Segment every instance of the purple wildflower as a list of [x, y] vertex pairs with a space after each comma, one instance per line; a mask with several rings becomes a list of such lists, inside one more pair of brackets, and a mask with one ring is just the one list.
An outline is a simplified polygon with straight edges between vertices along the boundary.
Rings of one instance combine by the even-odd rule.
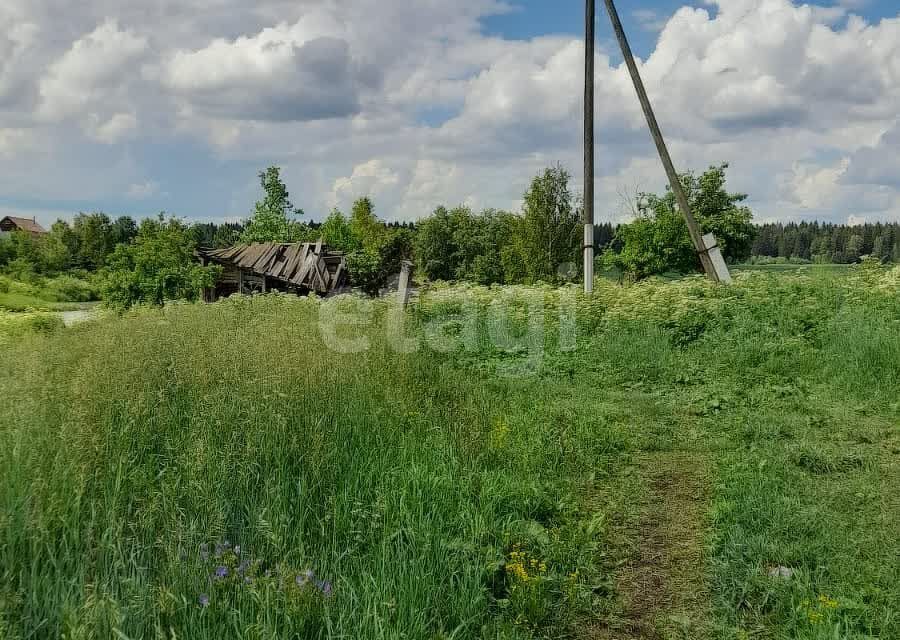
[[317, 582], [317, 586], [322, 593], [326, 598], [332, 596], [333, 591], [332, 584], [328, 580], [322, 581]]
[[229, 572], [227, 566], [220, 566], [216, 568], [214, 576], [217, 578], [220, 579], [227, 577]]
[[235, 545], [234, 550], [235, 555], [240, 556], [241, 552], [241, 546], [239, 545]]
[[250, 566], [249, 560], [244, 559], [237, 568], [238, 575], [243, 575], [247, 570]]
[[205, 608], [209, 606], [209, 596], [206, 594], [201, 594], [199, 597], [198, 601], [200, 606]]

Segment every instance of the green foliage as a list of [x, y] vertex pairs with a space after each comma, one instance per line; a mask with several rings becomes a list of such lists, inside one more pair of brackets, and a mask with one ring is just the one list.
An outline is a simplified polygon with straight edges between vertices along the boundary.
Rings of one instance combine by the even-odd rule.
[[20, 280], [30, 280], [41, 271], [40, 241], [27, 232], [16, 231], [0, 238], [0, 257], [4, 272]]
[[449, 281], [454, 279], [458, 270], [458, 265], [455, 255], [458, 250], [454, 243], [454, 230], [451, 223], [450, 212], [444, 207], [438, 207], [431, 216], [420, 221], [416, 238], [415, 250], [420, 272], [429, 279], [435, 281]]
[[[235, 298], [215, 304], [146, 308], [77, 328], [27, 336], [1, 345], [0, 469], [9, 470], [0, 486], [1, 623], [4, 637], [126, 637], [231, 638], [237, 629], [247, 638], [484, 638], [518, 640], [577, 637], [587, 629], [629, 625], [629, 582], [616, 579], [624, 569], [650, 573], [658, 592], [687, 605], [673, 611], [665, 598], [640, 597], [658, 607], [641, 613], [642, 631], [666, 638], [900, 638], [900, 566], [894, 546], [900, 477], [890, 472], [900, 451], [896, 429], [900, 380], [900, 271], [868, 263], [834, 277], [822, 271], [791, 274], [739, 273], [733, 287], [716, 287], [701, 277], [621, 285], [599, 280], [594, 298], [578, 296], [576, 287], [464, 285], [426, 289], [404, 328], [423, 348], [402, 354], [392, 349], [384, 323], [394, 306], [347, 297], [323, 301], [277, 295]], [[369, 339], [369, 349], [354, 354], [328, 351], [322, 326]], [[556, 344], [558, 321], [573, 304], [581, 331], [574, 350]], [[448, 349], [447, 337], [466, 317], [459, 309], [473, 308], [473, 339]], [[306, 568], [334, 585], [329, 599], [301, 586]], [[357, 307], [372, 309], [369, 325], [342, 325], [340, 316]], [[529, 345], [530, 307], [543, 310], [544, 330]], [[505, 323], [524, 346], [495, 344], [496, 325]], [[693, 512], [697, 528], [665, 526], [682, 518], [675, 508]], [[791, 579], [769, 574], [780, 566], [792, 569]], [[492, 315], [500, 305], [509, 312], [504, 323]], [[233, 542], [218, 558], [214, 542]], [[641, 474], [646, 468], [660, 471], [653, 482]], [[699, 479], [696, 485], [678, 484], [685, 474]], [[667, 562], [646, 567], [651, 553]]]
[[570, 175], [562, 166], [547, 169], [533, 180], [524, 197], [523, 218], [519, 235], [515, 241], [517, 252], [523, 261], [528, 280], [534, 282], [539, 281], [556, 282], [560, 266], [578, 261], [581, 234], [578, 213], [573, 204], [573, 197], [569, 187]]
[[157, 219], [148, 219], [143, 221], [133, 242], [127, 245], [119, 245], [109, 259], [109, 266], [102, 271], [100, 281], [103, 300], [112, 308], [125, 309], [140, 303], [160, 305], [169, 300], [196, 300], [204, 288], [212, 286], [219, 268], [199, 266], [194, 256], [197, 240], [183, 222], [173, 218], [167, 221], [161, 216]]
[[865, 256], [871, 256], [882, 262], [900, 262], [900, 223], [887, 223], [879, 222], [853, 226], [804, 221], [799, 223], [767, 223], [759, 227], [753, 245], [752, 254], [758, 261], [766, 258], [779, 261], [806, 261], [818, 263], [848, 264], [859, 261]]
[[272, 166], [259, 174], [260, 184], [265, 193], [264, 198], [256, 203], [254, 213], [241, 234], [240, 239], [242, 243], [288, 242], [299, 242], [307, 240], [310, 234], [308, 227], [292, 219], [291, 216], [304, 214], [302, 210], [294, 207], [289, 198], [289, 193], [280, 176], [280, 167]]
[[399, 274], [401, 261], [410, 259], [412, 255], [412, 235], [408, 230], [400, 228], [389, 228], [375, 216], [373, 203], [368, 197], [358, 199], [354, 204], [349, 223], [337, 212], [333, 212], [326, 223], [328, 227], [327, 232], [335, 235], [338, 242], [342, 242], [349, 252], [347, 256], [348, 270], [351, 284], [370, 295], [377, 295], [391, 277]]
[[468, 280], [482, 284], [501, 283], [506, 280], [502, 259], [502, 249], [511, 242], [521, 222], [520, 218], [507, 212], [488, 210], [476, 215], [468, 207], [459, 207], [449, 211], [440, 206], [431, 216], [420, 222], [415, 239], [415, 251], [420, 270], [428, 279], [436, 281]]
[[102, 267], [117, 244], [129, 242], [133, 238], [135, 222], [129, 217], [121, 216], [113, 223], [105, 213], [79, 213], [70, 223], [60, 220], [53, 224], [49, 233], [40, 237], [35, 237], [27, 233], [17, 232], [0, 239], [0, 268], [20, 279], [28, 278], [28, 274], [54, 275], [74, 270], [95, 271]]
[[369, 295], [377, 295], [384, 282], [381, 266], [380, 254], [372, 250], [360, 249], [347, 255], [347, 267], [352, 285], [361, 289]]
[[319, 232], [325, 244], [334, 250], [349, 253], [358, 250], [361, 246], [354, 235], [352, 227], [342, 213], [338, 209], [333, 209], [320, 228]]
[[580, 226], [569, 185], [570, 176], [563, 168], [549, 168], [534, 179], [525, 196], [525, 203], [522, 216], [490, 209], [476, 215], [467, 206], [448, 210], [441, 206], [429, 217], [419, 223], [415, 244], [416, 256], [420, 271], [428, 278], [435, 281], [467, 280], [482, 284], [546, 281], [557, 282], [560, 266], [578, 261]]
[[356, 246], [369, 249], [377, 247], [382, 243], [385, 232], [385, 226], [375, 215], [373, 201], [368, 197], [363, 197], [356, 200], [352, 206], [349, 223], [350, 232]]
[[74, 253], [72, 266], [93, 271], [98, 269], [105, 265], [107, 259], [115, 247], [117, 237], [121, 234], [121, 229], [114, 231], [110, 218], [105, 214], [99, 213], [79, 214], [73, 220], [71, 232], [73, 240], [71, 245]]
[[[27, 335], [38, 334], [48, 334], [53, 333], [63, 328], [63, 321], [57, 314], [41, 312], [30, 310], [12, 313], [0, 308], [0, 348]], [[2, 595], [0, 595], [0, 631], [3, 631], [3, 604]]]
[[[701, 270], [700, 262], [690, 238], [686, 224], [676, 204], [674, 193], [667, 187], [666, 195], [640, 194], [638, 205], [639, 216], [634, 222], [620, 226], [617, 232], [617, 240], [621, 247], [619, 252], [608, 251], [604, 258], [608, 266], [619, 268], [637, 279], [670, 271], [688, 273]], [[733, 263], [749, 257], [754, 235], [751, 210], [740, 204], [748, 197], [743, 194], [730, 194], [725, 189], [727, 163], [712, 167], [700, 176], [690, 173], [680, 176], [693, 213], [704, 234], [713, 233], [716, 237], [725, 260]]]
[[0, 309], [19, 312], [30, 311], [63, 311], [80, 309], [81, 303], [97, 300], [97, 292], [91, 283], [83, 279], [68, 275], [64, 275], [53, 278], [47, 278], [32, 273], [27, 281], [0, 275]]

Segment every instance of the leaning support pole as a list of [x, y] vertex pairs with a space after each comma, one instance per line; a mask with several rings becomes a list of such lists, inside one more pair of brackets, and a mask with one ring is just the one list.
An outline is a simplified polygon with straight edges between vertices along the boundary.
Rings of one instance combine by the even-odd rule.
[[708, 252], [716, 247], [716, 243], [707, 244], [699, 226], [691, 211], [689, 203], [673, 163], [641, 78], [630, 47], [613, 0], [604, 0], [618, 41], [651, 133], [667, 175], [678, 205], [685, 219], [694, 246], [707, 276], [715, 282], [730, 282], [731, 278], [728, 269], [723, 260], [712, 261]]
[[593, 290], [594, 252], [594, 92], [595, 9], [595, 0], [586, 0], [585, 25], [585, 80], [584, 103], [584, 224], [583, 256], [584, 290], [585, 294], [591, 294]]

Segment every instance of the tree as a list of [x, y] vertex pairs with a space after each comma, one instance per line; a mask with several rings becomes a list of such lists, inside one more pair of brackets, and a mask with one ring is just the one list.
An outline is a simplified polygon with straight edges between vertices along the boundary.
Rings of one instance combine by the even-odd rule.
[[454, 278], [457, 268], [455, 238], [449, 212], [445, 207], [441, 206], [435, 210], [431, 216], [420, 221], [415, 243], [415, 252], [420, 272], [427, 278], [434, 281], [449, 281]]
[[130, 242], [137, 234], [138, 228], [134, 219], [129, 216], [120, 216], [111, 224], [111, 230], [112, 240], [114, 244], [124, 244]]
[[449, 211], [444, 207], [437, 208], [433, 215], [420, 222], [415, 239], [415, 253], [421, 272], [431, 280], [470, 280], [483, 284], [507, 282], [502, 260], [502, 249], [512, 242], [521, 218], [505, 211], [486, 210], [479, 214], [474, 213], [467, 207], [462, 206]]
[[[345, 228], [342, 223], [343, 217], [332, 214], [327, 222], [329, 234], [336, 233], [340, 236], [337, 240], [346, 242], [350, 251], [347, 257], [349, 275], [351, 283], [371, 295], [376, 295], [385, 285], [390, 277], [397, 274], [400, 269], [400, 262], [412, 257], [412, 235], [409, 230], [399, 227], [388, 228], [375, 214], [374, 204], [369, 197], [357, 199], [352, 208], [350, 219]], [[326, 230], [323, 224], [323, 236]]]
[[386, 229], [385, 225], [376, 217], [372, 200], [368, 197], [363, 197], [356, 200], [352, 206], [349, 224], [349, 228], [357, 246], [371, 248], [378, 247], [382, 242]]
[[216, 266], [202, 266], [195, 260], [196, 237], [186, 225], [176, 218], [166, 221], [162, 214], [156, 219], [149, 219], [142, 222], [132, 243], [118, 245], [100, 275], [101, 296], [111, 308], [125, 309], [139, 303], [161, 305], [167, 300], [196, 300], [204, 288], [213, 286], [220, 268]]
[[343, 214], [337, 209], [333, 209], [320, 228], [319, 231], [324, 243], [332, 249], [348, 253], [360, 249], [359, 244], [354, 236], [352, 228]]
[[849, 239], [846, 245], [844, 253], [844, 260], [851, 263], [858, 262], [863, 254], [864, 239], [862, 235], [855, 232]]
[[[685, 273], [701, 270], [701, 265], [682, 215], [678, 209], [671, 189], [667, 187], [665, 195], [641, 194], [638, 205], [639, 217], [632, 223], [620, 226], [617, 232], [617, 240], [622, 244], [620, 253], [607, 252], [604, 258], [608, 265], [616, 266], [637, 279], [670, 271]], [[754, 237], [751, 210], [740, 204], [746, 200], [747, 195], [728, 193], [725, 189], [727, 163], [713, 167], [698, 177], [692, 173], [682, 174], [680, 178], [695, 217], [704, 233], [713, 233], [716, 237], [723, 255], [729, 263], [746, 259], [750, 255]], [[794, 249], [794, 243], [788, 248], [784, 235], [778, 237], [778, 256]]]
[[541, 175], [534, 178], [524, 197], [523, 219], [518, 228], [520, 234], [516, 241], [519, 246], [518, 252], [524, 263], [524, 271], [528, 280], [556, 280], [560, 265], [577, 262], [579, 248], [580, 228], [579, 214], [573, 204], [573, 197], [569, 188], [570, 174], [561, 166], [546, 169]]
[[15, 231], [0, 239], [0, 258], [5, 272], [20, 280], [31, 281], [41, 270], [41, 242], [28, 232], [20, 231]]
[[45, 272], [50, 273], [57, 273], [71, 269], [74, 265], [75, 259], [75, 249], [77, 245], [77, 240], [73, 231], [67, 222], [59, 220], [52, 225], [50, 232], [43, 240], [42, 247], [42, 260]]
[[264, 198], [256, 203], [254, 213], [240, 237], [242, 243], [283, 242], [298, 242], [308, 238], [309, 232], [307, 227], [291, 219], [290, 216], [303, 215], [303, 211], [292, 204], [289, 198], [289, 193], [280, 176], [280, 167], [272, 166], [259, 174], [260, 183], [265, 194]]
[[75, 248], [74, 265], [80, 268], [94, 271], [104, 266], [107, 258], [115, 248], [115, 241], [112, 226], [110, 219], [104, 212], [89, 213], [79, 213], [73, 220], [72, 229], [75, 240]]

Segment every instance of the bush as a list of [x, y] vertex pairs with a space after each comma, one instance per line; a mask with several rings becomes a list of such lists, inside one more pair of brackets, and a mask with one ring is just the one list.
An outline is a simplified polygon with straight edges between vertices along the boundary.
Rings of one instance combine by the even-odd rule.
[[97, 299], [97, 293], [91, 282], [68, 275], [64, 275], [47, 281], [45, 290], [49, 296], [53, 297], [54, 301], [63, 302], [87, 302]]
[[101, 272], [100, 283], [103, 300], [112, 308], [125, 309], [141, 302], [159, 306], [168, 300], [196, 300], [204, 289], [213, 285], [220, 266], [205, 267], [198, 264], [194, 256], [196, 242], [193, 235], [181, 221], [173, 218], [166, 222], [161, 216], [156, 220], [150, 219], [143, 222], [133, 243], [118, 246], [110, 258], [108, 266]]
[[[701, 264], [684, 219], [676, 204], [674, 194], [669, 187], [663, 196], [640, 194], [638, 205], [639, 216], [634, 222], [620, 226], [615, 239], [622, 249], [618, 252], [608, 251], [605, 256], [605, 265], [622, 269], [633, 278], [638, 279], [671, 271], [686, 273], [701, 271]], [[699, 177], [689, 173], [681, 176], [682, 185], [690, 202], [692, 212], [703, 233], [714, 233], [726, 262], [740, 262], [749, 257], [755, 231], [751, 223], [752, 213], [747, 207], [739, 205], [748, 197], [743, 194], [731, 194], [725, 191], [725, 171], [729, 165], [723, 164], [711, 168]]]

